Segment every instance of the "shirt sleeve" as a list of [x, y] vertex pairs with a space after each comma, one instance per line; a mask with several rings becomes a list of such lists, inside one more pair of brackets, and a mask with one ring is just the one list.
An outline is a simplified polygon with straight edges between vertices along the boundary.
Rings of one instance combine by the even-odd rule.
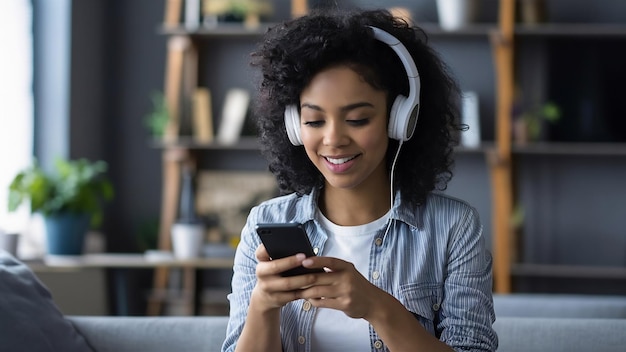
[[242, 331], [245, 321], [252, 291], [256, 284], [256, 267], [257, 261], [255, 252], [260, 243], [254, 229], [255, 219], [256, 209], [253, 209], [248, 217], [246, 224], [242, 230], [241, 235], [241, 239], [237, 248], [234, 261], [232, 282], [231, 283], [231, 293], [227, 296], [230, 303], [230, 315], [227, 329], [226, 338], [222, 346], [222, 351], [227, 352], [234, 351], [238, 339]]
[[498, 344], [498, 338], [492, 326], [495, 319], [492, 294], [492, 262], [491, 253], [487, 250], [482, 233], [482, 227], [476, 209], [468, 207], [459, 221], [451, 227], [450, 239], [448, 245], [448, 258], [444, 288], [444, 299], [441, 306], [441, 320], [437, 327], [441, 339], [457, 351], [495, 351]]

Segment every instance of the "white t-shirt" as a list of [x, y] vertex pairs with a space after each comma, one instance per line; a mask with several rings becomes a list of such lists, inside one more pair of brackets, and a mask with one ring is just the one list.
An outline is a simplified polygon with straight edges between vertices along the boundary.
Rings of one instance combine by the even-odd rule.
[[[369, 324], [366, 320], [350, 318], [341, 311], [332, 309], [318, 308], [313, 322], [311, 346], [313, 351], [337, 352], [354, 351], [370, 351]], [[370, 249], [376, 232], [385, 226], [390, 216], [389, 212], [382, 217], [370, 223], [356, 226], [339, 226], [328, 220], [318, 209], [316, 218], [328, 232], [329, 236], [322, 254], [324, 256], [335, 257], [353, 263], [356, 268], [363, 276], [368, 277], [368, 272]]]

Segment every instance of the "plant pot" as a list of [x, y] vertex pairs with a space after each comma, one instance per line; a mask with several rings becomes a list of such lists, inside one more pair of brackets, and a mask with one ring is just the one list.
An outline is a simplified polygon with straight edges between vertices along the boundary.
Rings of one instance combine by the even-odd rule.
[[203, 242], [204, 244], [204, 234], [205, 232], [204, 225], [200, 223], [174, 223], [171, 230], [173, 252], [175, 257], [179, 259], [192, 259], [201, 257]]
[[17, 257], [18, 248], [20, 237], [20, 235], [16, 233], [4, 233], [0, 232], [0, 250], [4, 250], [13, 256]]
[[47, 236], [47, 242], [48, 254], [59, 255], [78, 255], [82, 254], [84, 245], [85, 237], [90, 225], [90, 218], [89, 214], [62, 213], [58, 214], [45, 216], [44, 220]]

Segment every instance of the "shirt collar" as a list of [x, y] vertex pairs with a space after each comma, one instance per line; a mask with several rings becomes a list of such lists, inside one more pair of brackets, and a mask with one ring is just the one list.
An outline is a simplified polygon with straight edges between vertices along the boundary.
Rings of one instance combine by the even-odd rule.
[[[394, 204], [389, 218], [396, 220], [401, 221], [413, 227], [418, 228], [423, 224], [422, 213], [423, 215], [423, 205], [418, 206], [416, 210], [405, 203], [403, 204], [400, 191], [396, 191], [394, 199]], [[314, 188], [310, 193], [302, 196], [299, 202], [303, 202], [302, 211], [298, 213], [298, 218], [294, 220], [300, 223], [303, 223], [314, 220], [317, 209], [318, 198], [321, 192], [321, 188]]]

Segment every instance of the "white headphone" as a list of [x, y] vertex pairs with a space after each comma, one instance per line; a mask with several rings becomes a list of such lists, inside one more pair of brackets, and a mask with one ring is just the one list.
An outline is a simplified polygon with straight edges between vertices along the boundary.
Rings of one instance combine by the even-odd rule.
[[[398, 56], [402, 62], [406, 72], [409, 84], [409, 93], [408, 97], [399, 94], [395, 99], [391, 108], [388, 129], [388, 134], [390, 138], [398, 140], [402, 142], [409, 140], [413, 135], [415, 130], [419, 111], [420, 83], [419, 73], [413, 60], [410, 54], [404, 45], [396, 38], [387, 32], [375, 27], [369, 26], [374, 32], [374, 38], [388, 45]], [[286, 131], [290, 141], [294, 146], [303, 145], [300, 130], [300, 118], [297, 105], [288, 105], [285, 109], [284, 115]]]

